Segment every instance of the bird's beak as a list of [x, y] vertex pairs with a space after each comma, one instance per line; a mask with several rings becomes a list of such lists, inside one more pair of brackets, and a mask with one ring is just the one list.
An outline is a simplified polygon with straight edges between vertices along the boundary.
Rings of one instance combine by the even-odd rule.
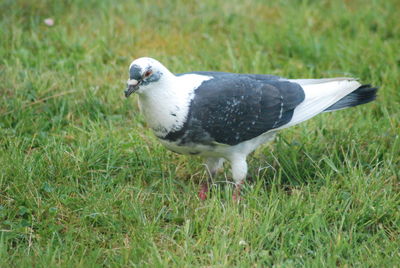
[[125, 97], [128, 98], [131, 94], [135, 92], [139, 89], [140, 81], [134, 79], [130, 79], [129, 81], [128, 79], [127, 85], [127, 89], [123, 92], [125, 93]]

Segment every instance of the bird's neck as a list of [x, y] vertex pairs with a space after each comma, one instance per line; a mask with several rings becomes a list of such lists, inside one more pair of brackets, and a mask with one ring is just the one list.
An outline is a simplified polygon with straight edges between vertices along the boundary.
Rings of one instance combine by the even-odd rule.
[[205, 76], [189, 74], [191, 75], [174, 76], [174, 75], [164, 77], [150, 88], [146, 88], [142, 94], [139, 94], [139, 104], [146, 121], [158, 137], [165, 137], [169, 132], [178, 130], [182, 128], [187, 118], [191, 101], [193, 99], [195, 89], [204, 81], [210, 79], [209, 77]]

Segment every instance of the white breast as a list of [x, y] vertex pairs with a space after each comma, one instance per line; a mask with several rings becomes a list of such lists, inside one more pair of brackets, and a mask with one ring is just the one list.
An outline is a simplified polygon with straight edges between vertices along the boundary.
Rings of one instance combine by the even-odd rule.
[[141, 94], [139, 94], [139, 105], [149, 126], [154, 130], [156, 136], [161, 137], [167, 136], [167, 132], [179, 130], [183, 125], [186, 120], [189, 110], [190, 103], [194, 96], [194, 92], [203, 82], [212, 78], [213, 77], [193, 74], [186, 74], [188, 75], [164, 77], [157, 82], [150, 84], [143, 89]]

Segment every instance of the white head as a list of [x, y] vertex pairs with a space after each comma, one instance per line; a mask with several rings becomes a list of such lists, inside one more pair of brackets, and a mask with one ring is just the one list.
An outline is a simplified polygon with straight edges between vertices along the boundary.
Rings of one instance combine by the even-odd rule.
[[146, 87], [151, 87], [156, 83], [168, 76], [172, 75], [167, 68], [162, 65], [161, 63], [154, 59], [146, 57], [142, 57], [135, 60], [130, 64], [129, 71], [129, 78], [127, 82], [127, 88], [125, 91], [125, 96], [128, 97], [134, 92], [143, 93], [146, 89]]

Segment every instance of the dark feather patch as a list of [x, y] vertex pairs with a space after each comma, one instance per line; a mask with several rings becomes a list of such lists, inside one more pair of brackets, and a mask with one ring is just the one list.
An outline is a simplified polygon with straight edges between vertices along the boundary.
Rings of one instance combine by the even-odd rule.
[[279, 127], [287, 123], [291, 120], [294, 108], [304, 100], [304, 92], [300, 85], [283, 80], [279, 80], [280, 77], [264, 75], [218, 73], [214, 72], [199, 72], [195, 74], [209, 75], [215, 78], [204, 82], [195, 91], [195, 96], [191, 103], [187, 120], [182, 128], [178, 131], [168, 133], [165, 139], [172, 141], [179, 140], [182, 145], [193, 143], [211, 144], [215, 142], [232, 145], [254, 138], [268, 131]]
[[349, 107], [351, 107], [363, 104], [368, 103], [376, 99], [376, 96], [378, 88], [372, 86], [368, 84], [367, 85], [363, 85], [337, 102], [326, 109], [325, 111], [330, 111], [337, 110]]

